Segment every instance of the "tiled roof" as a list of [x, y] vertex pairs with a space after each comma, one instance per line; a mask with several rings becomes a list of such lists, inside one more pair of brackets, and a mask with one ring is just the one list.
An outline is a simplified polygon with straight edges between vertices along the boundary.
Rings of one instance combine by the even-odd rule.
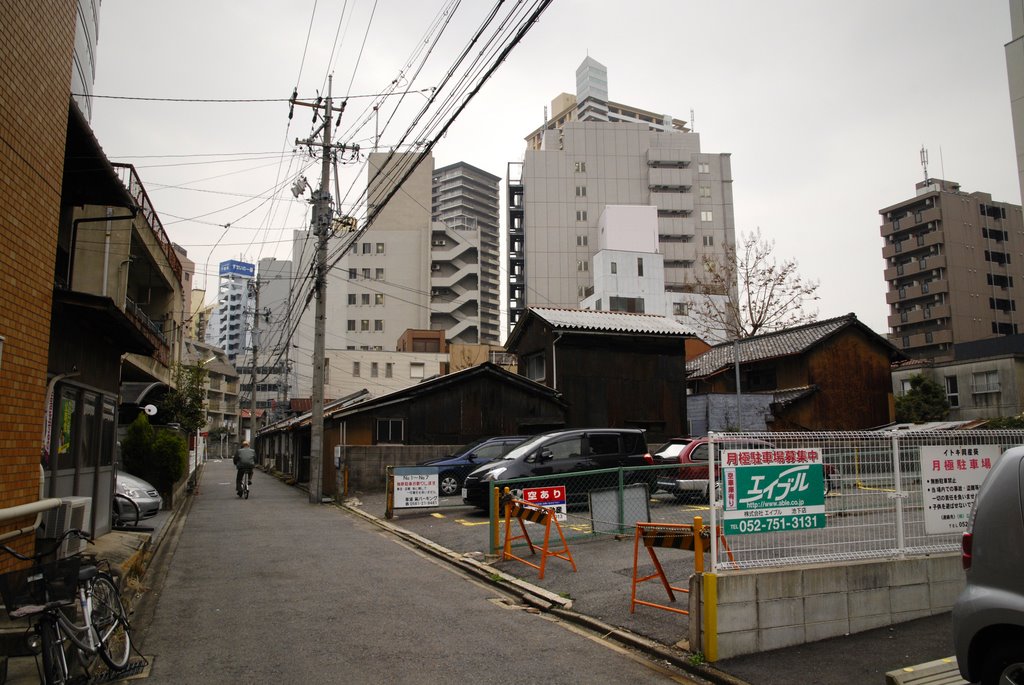
[[844, 316], [740, 340], [737, 344], [730, 342], [719, 344], [687, 363], [687, 372], [690, 377], [706, 377], [735, 364], [734, 349], [738, 347], [740, 364], [794, 355], [807, 350], [846, 326], [859, 323], [854, 314], [849, 314]]
[[535, 307], [529, 310], [557, 329], [571, 329], [584, 331], [674, 335], [694, 335], [691, 331], [677, 321], [669, 317], [658, 315], [605, 311], [566, 309]]

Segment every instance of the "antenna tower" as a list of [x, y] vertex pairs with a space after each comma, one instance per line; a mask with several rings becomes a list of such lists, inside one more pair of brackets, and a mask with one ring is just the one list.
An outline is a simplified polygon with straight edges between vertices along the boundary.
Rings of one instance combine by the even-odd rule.
[[924, 180], [927, 185], [928, 180], [929, 180], [927, 167], [928, 163], [928, 152], [926, 148], [922, 145], [920, 152], [920, 158], [921, 162], [924, 172]]

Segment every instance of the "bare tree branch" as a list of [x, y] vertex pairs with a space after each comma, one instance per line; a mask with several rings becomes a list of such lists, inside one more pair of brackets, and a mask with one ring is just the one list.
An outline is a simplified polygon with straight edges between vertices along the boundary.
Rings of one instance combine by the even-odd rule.
[[775, 241], [764, 238], [758, 228], [754, 233], [742, 235], [739, 245], [727, 245], [721, 258], [705, 257], [704, 272], [695, 277], [698, 291], [706, 295], [728, 295], [726, 299], [707, 297], [693, 309], [692, 316], [700, 333], [717, 339], [724, 330], [728, 339], [739, 339], [811, 322], [817, 320], [817, 311], [807, 311], [806, 305], [819, 299], [817, 292], [819, 282], [805, 279], [799, 274], [797, 260], [789, 259], [778, 262], [775, 256]]

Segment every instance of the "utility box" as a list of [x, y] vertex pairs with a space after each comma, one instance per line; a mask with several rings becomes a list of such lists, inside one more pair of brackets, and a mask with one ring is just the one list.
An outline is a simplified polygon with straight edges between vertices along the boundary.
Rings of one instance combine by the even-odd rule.
[[[50, 540], [54, 541], [62, 537], [67, 531], [76, 529], [91, 533], [90, 528], [92, 498], [88, 497], [74, 496], [61, 498], [61, 503], [59, 507], [43, 512], [41, 525], [38, 537], [43, 540]], [[86, 542], [78, 537], [64, 538], [57, 552], [58, 558], [64, 558], [78, 553], [84, 550]]]

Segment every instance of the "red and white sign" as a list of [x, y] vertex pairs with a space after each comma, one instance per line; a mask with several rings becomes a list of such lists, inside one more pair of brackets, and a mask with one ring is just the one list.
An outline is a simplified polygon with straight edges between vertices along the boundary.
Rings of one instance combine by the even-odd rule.
[[532, 488], [524, 488], [522, 499], [529, 504], [534, 504], [555, 510], [557, 521], [566, 521], [566, 491], [563, 485]]

